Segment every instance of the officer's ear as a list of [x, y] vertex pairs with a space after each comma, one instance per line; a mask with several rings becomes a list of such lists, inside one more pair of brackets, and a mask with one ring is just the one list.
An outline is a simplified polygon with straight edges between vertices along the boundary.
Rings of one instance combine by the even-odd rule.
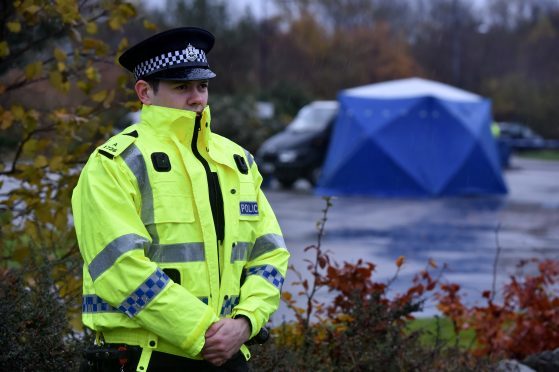
[[147, 81], [139, 79], [135, 84], [135, 90], [137, 95], [141, 102], [145, 105], [151, 105], [152, 103], [153, 98], [155, 94], [153, 87], [147, 82]]

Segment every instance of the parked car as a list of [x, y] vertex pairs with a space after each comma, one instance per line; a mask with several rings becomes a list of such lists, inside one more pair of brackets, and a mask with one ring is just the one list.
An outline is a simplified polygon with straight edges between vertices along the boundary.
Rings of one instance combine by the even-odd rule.
[[284, 188], [289, 188], [299, 179], [307, 179], [311, 184], [316, 185], [328, 146], [333, 123], [339, 108], [338, 101], [314, 101], [301, 109], [285, 130], [273, 136], [264, 142], [256, 154], [256, 160], [262, 173], [265, 178], [274, 177]]
[[525, 125], [515, 122], [500, 122], [499, 127], [500, 131], [499, 136], [499, 140], [504, 142], [509, 146], [512, 151], [521, 151], [545, 149], [547, 147], [546, 140], [531, 129]]

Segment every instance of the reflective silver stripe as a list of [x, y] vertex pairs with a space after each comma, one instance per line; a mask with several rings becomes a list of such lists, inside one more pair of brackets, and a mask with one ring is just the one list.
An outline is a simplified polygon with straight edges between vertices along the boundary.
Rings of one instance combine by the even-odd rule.
[[247, 276], [256, 275], [260, 276], [272, 284], [281, 291], [284, 280], [283, 276], [281, 274], [278, 269], [271, 265], [263, 265], [261, 266], [252, 267], [247, 269]]
[[273, 234], [267, 234], [260, 237], [256, 239], [255, 243], [251, 251], [249, 260], [253, 260], [264, 254], [279, 248], [285, 248], [285, 243], [283, 238], [281, 235]]
[[109, 304], [104, 300], [100, 297], [96, 295], [84, 295], [82, 301], [82, 313], [89, 313], [112, 312], [120, 312], [119, 310]]
[[147, 252], [146, 254], [152, 261], [164, 263], [175, 262], [192, 262], [205, 261], [204, 243], [200, 243], [195, 243], [164, 244], [153, 244], [147, 248]]
[[233, 308], [239, 303], [239, 296], [235, 295], [232, 296], [228, 297], [227, 296], [224, 300], [220, 314], [221, 318], [232, 313]]
[[136, 249], [143, 249], [150, 243], [147, 239], [141, 236], [134, 234], [128, 234], [117, 238], [111, 242], [99, 252], [89, 265], [88, 269], [92, 279], [94, 281], [105, 271], [115, 263], [117, 259], [127, 252]]
[[157, 244], [159, 243], [159, 239], [157, 231], [156, 226], [155, 224], [150, 224], [145, 226], [149, 234], [152, 239], [152, 244]]
[[140, 285], [130, 296], [121, 303], [118, 309], [127, 315], [131, 318], [135, 316], [150, 302], [158, 295], [169, 282], [170, 278], [159, 268], [157, 268], [154, 273], [147, 278], [145, 282]]
[[136, 178], [142, 199], [141, 216], [144, 225], [150, 225], [154, 223], [154, 211], [153, 194], [148, 175], [146, 164], [143, 156], [139, 149], [133, 144], [124, 151], [121, 156]]
[[252, 167], [253, 163], [254, 163], [254, 159], [251, 153], [245, 149], [244, 149], [247, 160], [248, 160], [249, 168]]
[[248, 242], [238, 242], [232, 247], [231, 258], [231, 263], [235, 262], [236, 261], [247, 261], [248, 256], [248, 252], [253, 243]]

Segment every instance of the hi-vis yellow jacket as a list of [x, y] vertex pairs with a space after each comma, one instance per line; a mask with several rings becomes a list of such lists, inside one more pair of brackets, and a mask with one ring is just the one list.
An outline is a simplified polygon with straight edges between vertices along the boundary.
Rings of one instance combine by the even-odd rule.
[[252, 325], [252, 336], [256, 335], [279, 305], [281, 288], [285, 277], [289, 255], [274, 213], [260, 188], [262, 180], [251, 155], [238, 145], [211, 132], [209, 106], [198, 116], [193, 112], [156, 106], [143, 106], [140, 123], [131, 126], [112, 138], [93, 153], [83, 170], [72, 198], [74, 220], [81, 254], [84, 260], [83, 275], [83, 323], [101, 334], [106, 342], [132, 344], [199, 360], [206, 330], [221, 317], [246, 316]]

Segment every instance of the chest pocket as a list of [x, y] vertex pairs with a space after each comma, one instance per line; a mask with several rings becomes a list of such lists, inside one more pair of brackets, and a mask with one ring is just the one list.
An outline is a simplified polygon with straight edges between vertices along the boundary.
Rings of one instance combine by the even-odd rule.
[[155, 223], [189, 223], [194, 222], [194, 206], [192, 193], [190, 193], [183, 187], [174, 182], [158, 182], [154, 184], [154, 217]]
[[259, 206], [257, 200], [257, 196], [254, 185], [253, 180], [249, 179], [247, 180], [241, 180], [240, 185], [239, 211], [241, 220], [256, 220], [260, 219], [260, 215]]

